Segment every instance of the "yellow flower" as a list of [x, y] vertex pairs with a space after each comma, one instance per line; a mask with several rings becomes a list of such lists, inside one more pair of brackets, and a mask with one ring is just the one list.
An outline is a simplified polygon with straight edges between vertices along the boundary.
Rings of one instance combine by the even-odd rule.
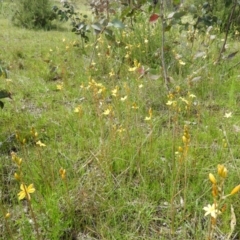
[[18, 181], [22, 180], [21, 179], [21, 175], [17, 173], [14, 173], [14, 178]]
[[219, 163], [217, 168], [218, 170], [218, 174], [220, 177], [225, 178], [227, 177], [227, 170], [225, 166], [220, 164]]
[[186, 136], [182, 136], [182, 140], [184, 144], [187, 144], [188, 142], [188, 140]]
[[31, 193], [35, 192], [35, 187], [34, 189], [33, 184], [31, 184], [27, 187], [26, 185], [22, 184], [21, 184], [20, 188], [21, 190], [18, 194], [18, 199], [21, 200], [25, 198], [28, 200], [30, 200], [31, 199], [30, 194]]
[[217, 181], [213, 174], [211, 173], [209, 173], [209, 180], [210, 180], [212, 184], [216, 184], [217, 182]]
[[15, 152], [11, 152], [11, 156], [13, 161], [20, 167], [22, 162], [22, 158], [17, 157], [17, 156]]
[[106, 109], [103, 113], [103, 115], [107, 115], [106, 116], [110, 114], [111, 110], [112, 109], [107, 108], [109, 109]]
[[178, 152], [183, 152], [183, 149], [180, 145], [178, 148]]
[[187, 100], [184, 98], [180, 97], [179, 99], [186, 103], [188, 105], [189, 104], [188, 100]]
[[133, 103], [132, 108], [133, 109], [138, 109], [139, 108], [136, 103]]
[[59, 84], [57, 84], [56, 87], [56, 89], [60, 91], [61, 90], [63, 89], [63, 83]]
[[62, 168], [59, 170], [60, 175], [63, 180], [66, 178], [66, 170]]
[[191, 98], [195, 98], [197, 97], [193, 94], [190, 94], [189, 97]]
[[5, 215], [6, 220], [7, 219], [10, 218], [11, 215], [8, 211]]
[[117, 132], [120, 133], [125, 132], [127, 130], [125, 129], [121, 126], [118, 130], [117, 128]]
[[231, 118], [232, 116], [232, 112], [227, 112], [229, 113], [225, 113], [224, 117], [227, 118]]
[[110, 78], [111, 77], [116, 75], [115, 74], [113, 70], [113, 68], [109, 73]]
[[137, 67], [131, 67], [133, 68], [129, 68], [128, 71], [132, 72], [136, 71]]
[[127, 55], [126, 53], [125, 58], [129, 58], [129, 53], [127, 51]]
[[75, 113], [80, 113], [81, 115], [82, 111], [82, 108], [80, 104], [79, 106], [77, 106], [74, 110]]
[[217, 204], [211, 204], [213, 205], [208, 204], [208, 206], [204, 207], [203, 210], [206, 211], [205, 216], [210, 215], [212, 215], [210, 216], [216, 219], [217, 215], [218, 215], [221, 213], [217, 208]]
[[234, 188], [231, 192], [230, 195], [233, 195], [240, 191], [240, 184]]
[[110, 92], [112, 92], [112, 96], [117, 97], [118, 90], [118, 86], [117, 86]]
[[36, 145], [39, 145], [41, 147], [45, 147], [46, 145], [39, 140], [40, 141], [36, 142]]
[[122, 96], [120, 100], [123, 102], [127, 99], [127, 96], [124, 96], [123, 98]]
[[30, 132], [33, 137], [37, 137], [38, 136], [38, 132], [33, 128], [35, 127], [32, 127]]
[[150, 107], [149, 112], [149, 116], [147, 117], [145, 117], [145, 121], [150, 121], [152, 118], [152, 109]]
[[179, 64], [182, 65], [186, 65], [186, 63], [181, 60], [179, 60]]
[[175, 101], [168, 100], [168, 103], [167, 101], [166, 105], [171, 106], [171, 104], [174, 108], [177, 104], [177, 102]]

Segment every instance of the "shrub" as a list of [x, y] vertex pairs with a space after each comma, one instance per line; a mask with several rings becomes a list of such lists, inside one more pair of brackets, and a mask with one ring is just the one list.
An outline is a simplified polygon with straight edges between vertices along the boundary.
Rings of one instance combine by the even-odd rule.
[[52, 10], [50, 4], [50, 0], [18, 0], [16, 7], [16, 10], [12, 20], [15, 25], [31, 29], [49, 29], [51, 25], [51, 21], [53, 20], [57, 17], [55, 13]]

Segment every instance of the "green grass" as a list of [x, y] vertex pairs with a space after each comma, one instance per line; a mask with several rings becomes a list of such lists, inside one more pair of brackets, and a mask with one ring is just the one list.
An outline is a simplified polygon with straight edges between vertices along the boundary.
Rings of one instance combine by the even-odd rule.
[[[3, 99], [4, 107], [1, 111], [0, 156], [0, 179], [1, 213], [0, 239], [88, 239], [166, 239], [205, 239], [209, 232], [210, 217], [204, 217], [203, 207], [214, 203], [208, 173], [213, 173], [217, 178], [217, 164], [224, 164], [228, 171], [228, 176], [224, 185], [226, 195], [239, 183], [239, 104], [240, 80], [238, 67], [232, 67], [240, 61], [238, 55], [230, 60], [224, 60], [219, 64], [214, 64], [219, 54], [223, 36], [216, 29], [217, 38], [213, 41], [208, 41], [207, 36], [197, 34], [193, 47], [185, 35], [174, 29], [166, 33], [166, 44], [171, 47], [166, 52], [168, 74], [172, 79], [169, 84], [169, 92], [164, 86], [159, 55], [160, 29], [148, 25], [145, 18], [140, 20], [134, 31], [126, 29], [124, 33], [116, 32], [117, 39], [125, 44], [118, 45], [108, 41], [103, 36], [96, 42], [96, 36], [92, 35], [90, 42], [82, 46], [81, 39], [74, 35], [67, 24], [51, 31], [33, 31], [14, 27], [9, 20], [2, 15], [0, 23], [1, 66], [9, 70], [7, 79], [2, 76], [0, 80], [0, 89], [6, 89], [12, 93], [12, 99]], [[233, 205], [237, 219], [236, 234], [239, 229], [238, 221], [240, 214], [238, 194], [226, 199], [226, 210], [218, 218], [218, 236], [227, 236], [230, 232], [231, 204]], [[31, 201], [17, 199], [21, 182], [28, 186], [32, 182], [36, 190], [31, 196]], [[229, 46], [225, 54], [229, 54], [240, 48], [237, 39], [228, 39]], [[138, 72], [128, 71], [139, 63], [150, 71], [141, 78]], [[11, 151], [23, 160], [19, 167], [11, 158]], [[193, 56], [202, 51], [206, 52], [206, 58]], [[185, 130], [185, 136], [191, 135], [187, 144], [182, 139]], [[14, 173], [23, 174], [19, 182], [14, 177]], [[176, 54], [180, 55], [185, 65], [179, 64]], [[62, 179], [59, 172], [62, 167], [66, 172]], [[176, 105], [166, 105], [167, 101], [176, 101]], [[40, 141], [47, 146], [41, 147], [35, 143]], [[233, 117], [223, 117], [231, 111]], [[194, 94], [197, 98], [192, 98], [189, 94]], [[183, 149], [183, 154], [179, 149], [180, 145]], [[177, 39], [179, 43], [173, 43]]]

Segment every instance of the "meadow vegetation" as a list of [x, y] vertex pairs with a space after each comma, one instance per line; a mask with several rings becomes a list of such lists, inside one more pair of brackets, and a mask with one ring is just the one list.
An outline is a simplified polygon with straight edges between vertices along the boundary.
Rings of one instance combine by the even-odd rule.
[[[153, 10], [158, 13], [158, 9], [147, 11], [148, 5], [134, 16], [135, 20], [127, 18], [122, 22], [114, 20], [106, 37], [94, 24], [94, 31], [87, 32], [89, 39], [82, 40], [81, 35], [74, 34], [68, 22], [62, 23], [54, 19], [54, 27], [47, 31], [15, 27], [11, 20], [15, 5], [14, 1], [2, 1], [0, 20], [0, 43], [1, 47], [0, 64], [0, 97], [2, 102], [0, 112], [0, 239], [122, 239], [190, 239], [240, 239], [240, 217], [239, 197], [240, 163], [239, 145], [240, 141], [240, 62], [238, 50], [240, 46], [238, 29], [229, 33], [226, 46], [219, 59], [225, 36], [218, 26], [207, 27], [203, 30], [177, 24], [166, 30], [163, 43], [161, 18], [149, 22]], [[96, 21], [87, 6], [81, 1], [74, 1], [76, 10], [88, 15], [87, 21], [91, 24]], [[164, 80], [163, 70], [167, 71], [167, 81]], [[188, 21], [189, 15], [180, 21]], [[161, 66], [164, 59], [166, 70]], [[120, 13], [116, 9], [115, 18]], [[162, 59], [161, 49], [165, 51]]]

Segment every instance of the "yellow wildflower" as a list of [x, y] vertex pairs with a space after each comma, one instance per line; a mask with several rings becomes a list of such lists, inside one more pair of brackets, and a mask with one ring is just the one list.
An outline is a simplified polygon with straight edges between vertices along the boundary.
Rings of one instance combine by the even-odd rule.
[[132, 67], [131, 69], [131, 66], [128, 70], [128, 71], [132, 72], [136, 71], [137, 67]]
[[56, 89], [60, 91], [61, 90], [63, 89], [63, 83], [59, 84], [57, 84], [56, 87]]
[[220, 177], [225, 178], [227, 177], [227, 170], [225, 166], [220, 164], [219, 163], [217, 168], [218, 170], [218, 174]]
[[107, 108], [109, 109], [106, 109], [103, 113], [103, 115], [107, 115], [106, 116], [110, 114], [111, 110], [112, 109]]
[[17, 157], [17, 156], [15, 152], [11, 152], [11, 156], [13, 161], [20, 167], [22, 162], [22, 158]]
[[21, 190], [18, 194], [18, 199], [21, 200], [25, 198], [28, 200], [30, 200], [31, 199], [30, 194], [31, 193], [35, 192], [35, 188], [34, 188], [33, 184], [31, 184], [27, 187], [26, 185], [22, 184], [21, 184], [20, 188]]
[[77, 106], [74, 110], [75, 113], [81, 113], [82, 112], [82, 108], [80, 104], [79, 106]]
[[123, 97], [122, 96], [120, 100], [123, 102], [127, 99], [127, 95]]
[[136, 103], [133, 103], [132, 108], [133, 109], [138, 109], [139, 108]]
[[217, 215], [219, 215], [221, 213], [217, 208], [217, 204], [211, 204], [213, 205], [208, 204], [208, 206], [203, 208], [204, 211], [206, 211], [205, 216], [210, 215], [215, 219], [216, 219]]
[[209, 180], [210, 180], [212, 184], [216, 184], [217, 182], [217, 181], [213, 174], [211, 173], [209, 173]]
[[149, 112], [149, 116], [147, 117], [145, 117], [145, 121], [150, 121], [152, 118], [152, 109], [150, 107]]
[[115, 74], [113, 70], [113, 68], [109, 73], [110, 78], [111, 77], [116, 75]]
[[181, 60], [179, 60], [179, 64], [182, 65], [186, 65], [186, 63]]
[[21, 175], [17, 173], [14, 173], [14, 178], [18, 181], [22, 180], [21, 179]]
[[110, 92], [112, 92], [112, 96], [117, 97], [118, 90], [118, 86], [117, 86]]
[[39, 141], [36, 142], [36, 146], [37, 145], [41, 147], [45, 147], [46, 145], [39, 140]]
[[66, 170], [62, 168], [59, 170], [60, 175], [63, 180], [66, 178]]
[[233, 195], [240, 191], [240, 184], [234, 188], [231, 192], [230, 195]]
[[227, 112], [229, 113], [226, 112], [224, 116], [226, 118], [231, 118], [232, 116], [232, 112]]

